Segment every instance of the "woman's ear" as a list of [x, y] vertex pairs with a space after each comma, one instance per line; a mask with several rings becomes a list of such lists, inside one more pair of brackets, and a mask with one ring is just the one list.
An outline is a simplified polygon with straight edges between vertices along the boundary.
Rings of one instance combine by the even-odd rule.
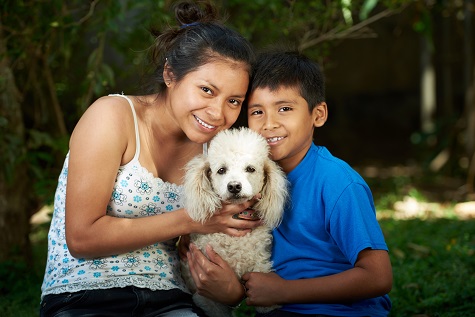
[[171, 87], [170, 86], [174, 79], [174, 75], [172, 70], [167, 61], [164, 66], [163, 75], [164, 81], [167, 87]]
[[312, 114], [314, 118], [314, 127], [320, 127], [324, 125], [327, 120], [328, 116], [328, 112], [327, 105], [325, 102], [321, 102], [312, 110]]

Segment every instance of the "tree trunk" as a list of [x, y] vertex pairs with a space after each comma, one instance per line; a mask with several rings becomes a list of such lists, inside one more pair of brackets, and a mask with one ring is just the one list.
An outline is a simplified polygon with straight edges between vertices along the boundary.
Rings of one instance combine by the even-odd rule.
[[[451, 25], [451, 17], [443, 14], [440, 15], [442, 20], [441, 25], [441, 47], [440, 45], [442, 63], [441, 68], [441, 74], [440, 79], [442, 84], [441, 95], [441, 101], [438, 105], [439, 118], [451, 118], [453, 115], [453, 91], [452, 64], [453, 57], [451, 56], [452, 52], [450, 48], [452, 47], [451, 39], [453, 31]], [[451, 128], [444, 127], [445, 134], [448, 135]], [[442, 3], [445, 8], [448, 8], [447, 0]], [[449, 124], [446, 121], [444, 125]]]
[[429, 39], [423, 34], [421, 36], [421, 47], [420, 51], [421, 67], [420, 89], [421, 99], [421, 130], [425, 133], [429, 133], [433, 132], [434, 126], [434, 117], [436, 109], [436, 101], [435, 90], [436, 80], [435, 69], [432, 60], [432, 51], [430, 47]]
[[19, 257], [25, 259], [29, 263], [31, 252], [29, 236], [30, 229], [29, 224], [29, 219], [31, 208], [31, 196], [27, 197], [32, 191], [33, 185], [28, 179], [25, 156], [26, 151], [25, 144], [25, 132], [20, 103], [21, 97], [15, 84], [13, 75], [6, 52], [6, 46], [1, 20], [0, 21], [0, 138], [0, 159], [1, 163], [0, 176], [0, 261], [17, 259]]
[[475, 79], [475, 66], [473, 62], [473, 58], [472, 39], [473, 39], [472, 12], [474, 5], [472, 0], [465, 0], [465, 17], [464, 24], [465, 22], [464, 33], [465, 38], [464, 40], [465, 48], [464, 46], [465, 72], [465, 102], [466, 124], [466, 150], [470, 163], [468, 171], [467, 184], [467, 192], [472, 195], [474, 194], [475, 170]]

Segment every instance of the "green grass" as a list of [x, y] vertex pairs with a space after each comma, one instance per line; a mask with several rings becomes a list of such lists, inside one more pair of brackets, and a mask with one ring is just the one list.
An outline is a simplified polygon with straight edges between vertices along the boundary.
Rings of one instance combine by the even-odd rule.
[[422, 220], [418, 219], [399, 221], [389, 219], [380, 221], [390, 250], [394, 279], [393, 289], [390, 294], [393, 304], [392, 316], [472, 316], [475, 312], [475, 260], [475, 220], [465, 221], [450, 219], [444, 219]]
[[[416, 219], [405, 220], [383, 219], [380, 223], [386, 238], [390, 252], [394, 278], [393, 288], [390, 294], [393, 306], [390, 316], [395, 317], [455, 317], [474, 316], [475, 312], [475, 258], [475, 220], [437, 219], [426, 220]], [[252, 309], [243, 308], [238, 317], [252, 316]]]
[[[393, 303], [391, 317], [430, 317], [471, 316], [475, 314], [475, 245], [475, 220], [460, 220], [455, 218], [449, 207], [442, 216], [439, 209], [436, 217], [417, 218], [402, 220], [392, 216], [396, 214], [389, 209], [396, 200], [400, 200], [406, 194], [416, 196], [417, 200], [425, 201], [424, 195], [409, 186], [401, 193], [401, 188], [410, 183], [410, 180], [392, 180], [370, 184], [371, 188], [376, 188], [375, 197], [377, 208], [384, 216], [380, 222], [389, 247], [394, 276], [394, 283], [390, 296]], [[31, 266], [15, 262], [0, 263], [0, 316], [5, 317], [38, 316], [40, 289], [43, 275], [46, 252], [46, 227], [36, 229], [32, 235], [35, 263]], [[253, 316], [253, 308], [241, 307], [237, 313], [238, 317]]]
[[31, 239], [33, 244], [33, 263], [28, 264], [16, 261], [6, 262], [0, 263], [0, 316], [5, 317], [30, 317], [39, 316], [39, 310], [41, 290], [40, 289], [43, 277], [45, 267], [47, 248], [46, 235], [47, 237], [47, 226], [44, 225], [34, 229], [31, 235]]

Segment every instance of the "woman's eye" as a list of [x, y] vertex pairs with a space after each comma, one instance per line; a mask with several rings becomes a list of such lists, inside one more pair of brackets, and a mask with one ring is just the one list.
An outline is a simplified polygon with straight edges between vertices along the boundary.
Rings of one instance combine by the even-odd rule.
[[241, 101], [233, 99], [229, 100], [230, 103], [236, 106], [240, 106], [241, 105]]
[[201, 87], [201, 88], [204, 92], [208, 94], [212, 94], [212, 90], [206, 87]]

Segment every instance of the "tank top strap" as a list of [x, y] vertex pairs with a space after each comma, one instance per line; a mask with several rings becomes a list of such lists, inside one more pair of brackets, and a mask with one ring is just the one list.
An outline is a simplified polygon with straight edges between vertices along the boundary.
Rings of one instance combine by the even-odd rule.
[[140, 139], [138, 127], [138, 122], [136, 114], [134, 107], [134, 105], [131, 99], [125, 95], [121, 94], [109, 94], [109, 96], [117, 96], [125, 98], [128, 102], [131, 108], [133, 116], [134, 122], [135, 133], [136, 145], [136, 149], [135, 154], [133, 160], [134, 160], [138, 159], [140, 151]]

